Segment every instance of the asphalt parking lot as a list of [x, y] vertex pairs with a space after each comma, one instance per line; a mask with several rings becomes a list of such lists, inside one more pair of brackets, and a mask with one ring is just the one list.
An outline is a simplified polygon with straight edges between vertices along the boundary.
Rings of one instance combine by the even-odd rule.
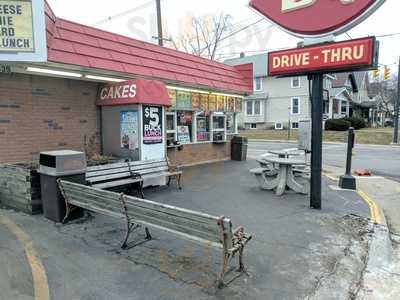
[[[310, 210], [307, 196], [288, 193], [278, 198], [274, 193], [258, 189], [256, 180], [247, 171], [256, 165], [256, 161], [242, 162], [229, 162], [220, 163], [184, 169], [184, 190], [179, 191], [173, 187], [167, 188], [163, 187], [146, 190], [146, 198], [156, 201], [217, 215], [231, 216], [234, 227], [241, 225], [254, 236], [245, 250], [245, 261], [247, 272], [222, 289], [217, 289], [214, 284], [221, 262], [219, 250], [195, 244], [158, 230], [152, 230], [153, 240], [124, 252], [119, 247], [124, 231], [124, 223], [102, 216], [93, 214], [76, 222], [63, 226], [44, 219], [42, 215], [30, 216], [7, 210], [0, 210], [0, 262], [5, 268], [0, 269], [0, 299], [33, 299], [35, 294], [34, 271], [30, 269], [20, 240], [1, 222], [1, 218], [7, 218], [21, 228], [29, 237], [46, 274], [51, 299], [302, 299], [306, 298], [339, 299], [348, 294], [357, 286], [358, 272], [362, 267], [366, 252], [365, 235], [367, 231], [366, 219], [369, 215], [368, 207], [354, 192], [334, 191], [329, 188], [331, 182], [323, 180], [323, 211]], [[137, 239], [143, 238], [145, 233], [138, 231]]]

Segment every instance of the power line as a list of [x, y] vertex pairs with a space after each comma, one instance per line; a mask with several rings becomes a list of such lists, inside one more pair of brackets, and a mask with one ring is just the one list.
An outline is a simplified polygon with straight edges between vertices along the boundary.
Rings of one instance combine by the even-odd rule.
[[115, 20], [130, 14], [137, 11], [148, 7], [153, 5], [154, 3], [154, 1], [153, 0], [145, 3], [136, 7], [124, 11], [108, 17], [98, 21], [92, 24], [92, 26], [99, 26], [104, 24], [110, 21]]

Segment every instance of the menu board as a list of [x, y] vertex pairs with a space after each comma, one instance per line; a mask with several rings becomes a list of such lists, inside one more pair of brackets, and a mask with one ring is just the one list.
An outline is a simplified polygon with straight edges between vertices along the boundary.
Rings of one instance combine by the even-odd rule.
[[175, 106], [179, 109], [186, 110], [191, 110], [192, 108], [191, 97], [191, 93], [189, 92], [178, 91], [177, 94], [177, 106]]
[[225, 103], [226, 97], [221, 95], [218, 95], [217, 98], [217, 111], [224, 111], [225, 109]]
[[243, 103], [242, 98], [236, 98], [235, 101], [235, 112], [239, 113], [242, 112], [242, 107]]
[[227, 111], [230, 112], [234, 112], [235, 110], [235, 98], [231, 97], [228, 97], [227, 102]]
[[139, 148], [138, 125], [138, 111], [121, 111], [120, 114], [120, 140], [121, 148], [126, 149], [132, 150], [136, 150]]
[[209, 109], [209, 105], [208, 107], [209, 101], [209, 95], [207, 94], [201, 94], [200, 97], [200, 110], [204, 111], [208, 111]]
[[177, 93], [176, 90], [168, 89], [168, 91], [171, 103], [171, 108], [176, 108], [177, 97]]
[[192, 109], [195, 110], [200, 110], [200, 94], [198, 93], [192, 93], [191, 97], [192, 103]]
[[212, 111], [216, 111], [217, 105], [217, 99], [216, 95], [210, 95], [209, 98], [209, 110]]

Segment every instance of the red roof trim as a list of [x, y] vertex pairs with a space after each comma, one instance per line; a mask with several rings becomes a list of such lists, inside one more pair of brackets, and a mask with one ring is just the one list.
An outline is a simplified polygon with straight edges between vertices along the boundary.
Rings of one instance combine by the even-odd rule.
[[252, 92], [252, 87], [249, 83], [248, 77], [250, 72], [252, 78], [252, 67], [244, 69], [234, 67], [189, 54], [148, 43], [62, 19], [56, 17], [46, 2], [46, 25], [48, 44], [48, 58], [49, 62], [82, 66], [126, 73], [134, 75], [153, 77], [163, 80], [176, 81], [183, 85], [190, 86], [203, 85], [225, 91], [241, 93]]

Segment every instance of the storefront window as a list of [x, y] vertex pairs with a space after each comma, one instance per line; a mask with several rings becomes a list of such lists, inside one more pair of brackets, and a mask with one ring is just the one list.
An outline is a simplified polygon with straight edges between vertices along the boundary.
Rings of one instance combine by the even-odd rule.
[[210, 117], [209, 113], [201, 112], [203, 113], [198, 114], [196, 118], [197, 134], [196, 132], [197, 141], [199, 142], [210, 141]]
[[177, 142], [176, 131], [176, 113], [174, 112], [167, 112], [166, 115], [166, 124], [167, 142], [167, 146], [169, 146], [173, 145], [176, 140]]
[[177, 114], [177, 141], [181, 144], [187, 144], [192, 142], [193, 118], [192, 112], [184, 111], [178, 111]]
[[235, 121], [234, 114], [227, 114], [226, 117], [226, 128], [227, 134], [235, 134]]
[[213, 141], [216, 142], [221, 141], [225, 141], [225, 115], [222, 113], [215, 113], [213, 116]]

